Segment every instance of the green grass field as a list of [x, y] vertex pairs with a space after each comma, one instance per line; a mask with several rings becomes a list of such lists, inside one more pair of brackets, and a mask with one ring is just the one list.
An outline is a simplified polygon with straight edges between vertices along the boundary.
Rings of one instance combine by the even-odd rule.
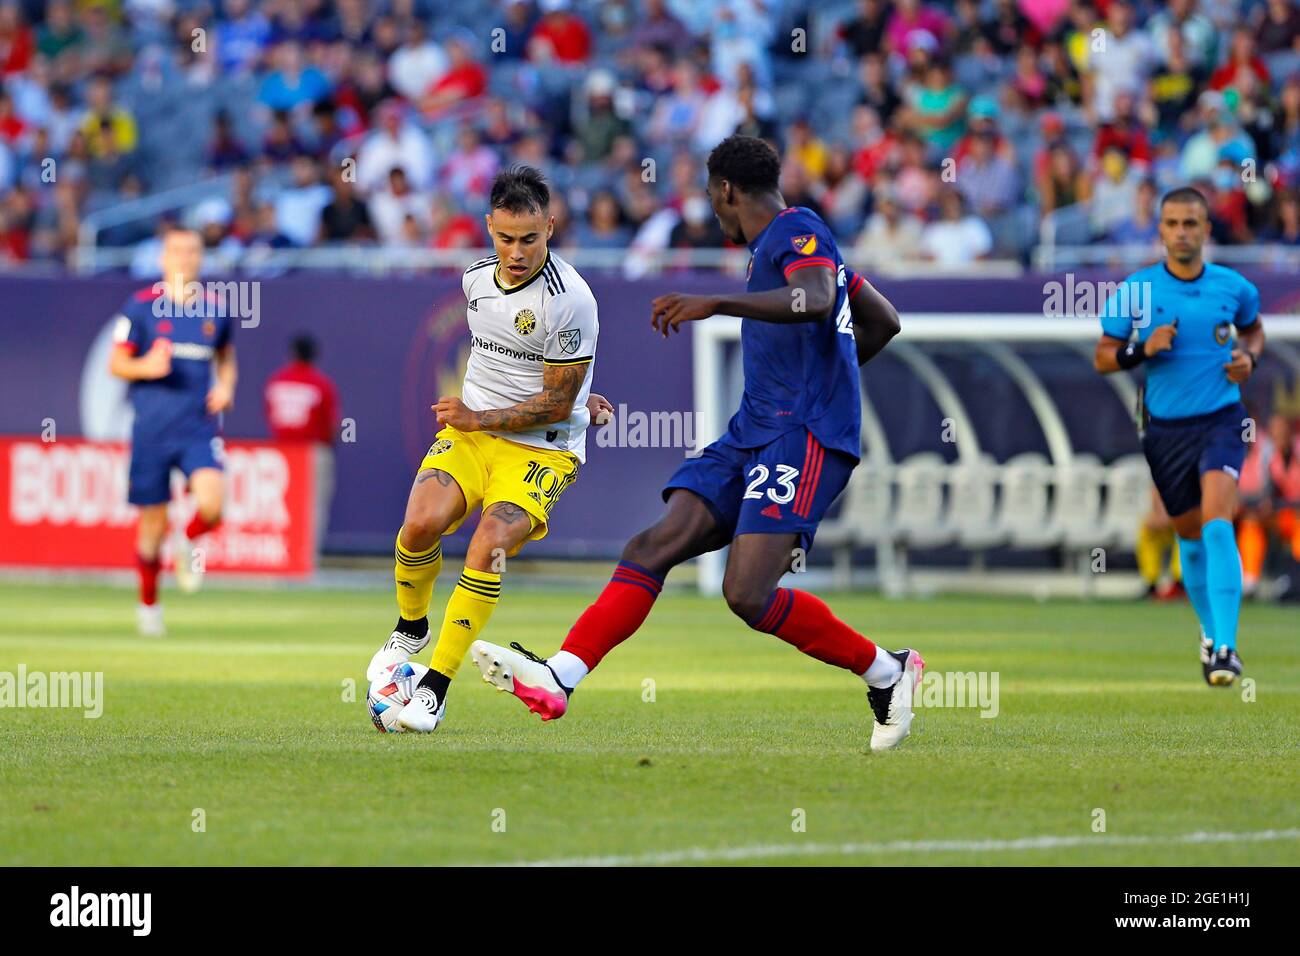
[[[663, 597], [646, 627], [585, 682], [565, 719], [545, 726], [513, 699], [490, 689], [467, 661], [454, 685], [446, 724], [433, 736], [376, 734], [366, 715], [362, 671], [394, 617], [388, 592], [216, 591], [168, 598], [169, 637], [155, 642], [134, 636], [132, 594], [122, 589], [0, 585], [0, 671], [103, 671], [104, 712], [98, 720], [67, 709], [0, 709], [0, 863], [12, 865], [440, 864], [566, 861], [843, 864], [1295, 864], [1300, 862], [1300, 660], [1296, 611], [1252, 606], [1245, 609], [1242, 651], [1257, 699], [1204, 686], [1197, 663], [1192, 612], [1185, 606], [960, 599], [897, 603], [862, 594], [831, 597], [840, 614], [888, 647], [916, 646], [933, 671], [997, 671], [1000, 713], [987, 720], [973, 708], [921, 710], [911, 740], [892, 754], [869, 753], [870, 715], [861, 683], [735, 621], [720, 602], [675, 594]], [[507, 590], [486, 637], [551, 652], [590, 597]], [[1251, 835], [1210, 841], [1188, 836], [1202, 831]], [[358, 681], [354, 701], [344, 701], [346, 677]], [[1105, 811], [1105, 834], [1092, 829], [1097, 809]], [[643, 701], [646, 680], [654, 681], [654, 701]]]

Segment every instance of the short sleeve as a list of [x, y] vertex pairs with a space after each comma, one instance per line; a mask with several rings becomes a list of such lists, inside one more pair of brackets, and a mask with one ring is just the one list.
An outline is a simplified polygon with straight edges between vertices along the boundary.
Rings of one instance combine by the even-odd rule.
[[851, 299], [864, 285], [864, 279], [858, 274], [845, 266], [846, 284], [846, 296]]
[[544, 361], [545, 365], [573, 365], [592, 361], [595, 353], [598, 325], [596, 300], [588, 291], [576, 289], [553, 297], [547, 302], [544, 318], [545, 332]]
[[1125, 280], [1107, 299], [1101, 308], [1099, 315], [1103, 334], [1127, 342], [1133, 333], [1135, 317], [1132, 308], [1135, 303], [1135, 297], [1129, 287], [1132, 280]]
[[827, 232], [805, 215], [791, 215], [784, 221], [780, 218], [772, 225], [778, 230], [772, 237], [771, 259], [788, 282], [795, 272], [805, 268], [818, 267], [836, 270], [832, 243]]
[[1234, 318], [1234, 324], [1239, 328], [1247, 328], [1251, 326], [1258, 320], [1260, 307], [1260, 295], [1257, 287], [1251, 281], [1242, 278], [1238, 292], [1238, 308]]
[[148, 343], [148, 330], [142, 322], [132, 319], [125, 311], [121, 311], [112, 318], [112, 336], [115, 344], [124, 347], [132, 354], [139, 354], [145, 351]]

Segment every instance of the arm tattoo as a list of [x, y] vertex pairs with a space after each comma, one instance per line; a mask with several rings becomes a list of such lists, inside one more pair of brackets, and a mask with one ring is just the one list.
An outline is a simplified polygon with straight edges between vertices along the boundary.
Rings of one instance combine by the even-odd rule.
[[425, 469], [417, 474], [415, 481], [420, 484], [431, 478], [436, 478], [440, 485], [446, 487], [450, 485], [454, 482], [454, 478], [447, 472], [437, 469]]
[[561, 421], [570, 415], [590, 364], [545, 366], [542, 393], [508, 408], [479, 411], [479, 427], [483, 430], [510, 432], [524, 431]]
[[529, 520], [529, 514], [521, 507], [513, 503], [503, 501], [492, 505], [485, 514], [496, 518], [506, 524], [511, 525], [521, 521]]

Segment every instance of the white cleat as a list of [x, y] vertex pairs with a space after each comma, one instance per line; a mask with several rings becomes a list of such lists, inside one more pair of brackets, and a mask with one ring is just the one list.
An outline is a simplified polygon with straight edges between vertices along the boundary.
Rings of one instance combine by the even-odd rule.
[[908, 737], [913, 716], [913, 699], [915, 691], [918, 686], [926, 663], [916, 651], [908, 649], [890, 653], [902, 666], [902, 672], [894, 684], [887, 688], [868, 688], [868, 699], [873, 711], [875, 722], [870, 744], [871, 750], [878, 751], [891, 749], [899, 745]]
[[394, 630], [389, 638], [373, 656], [366, 672], [367, 681], [372, 683], [394, 664], [406, 662], [429, 645], [430, 637], [427, 631], [423, 639]]
[[445, 716], [446, 710], [446, 701], [439, 702], [434, 692], [428, 687], [419, 687], [410, 700], [397, 716], [397, 725], [405, 731], [414, 732], [431, 733], [437, 729]]
[[160, 638], [166, 635], [162, 612], [162, 605], [157, 603], [152, 605], [137, 604], [137, 630], [141, 637]]
[[471, 655], [484, 680], [503, 692], [512, 693], [544, 721], [562, 717], [566, 711], [570, 690], [561, 684], [545, 661], [513, 642], [510, 650], [478, 639], [471, 646]]
[[195, 541], [187, 537], [183, 529], [178, 528], [174, 539], [173, 550], [174, 573], [178, 587], [183, 593], [195, 593], [201, 588], [204, 574], [204, 563], [200, 558]]

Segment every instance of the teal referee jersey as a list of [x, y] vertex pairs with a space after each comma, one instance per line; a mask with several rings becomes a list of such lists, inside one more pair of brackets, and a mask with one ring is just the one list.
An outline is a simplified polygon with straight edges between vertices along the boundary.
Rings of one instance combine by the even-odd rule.
[[1207, 262], [1198, 277], [1188, 280], [1178, 278], [1161, 262], [1131, 274], [1107, 301], [1100, 314], [1103, 334], [1127, 342], [1135, 333], [1138, 342], [1144, 342], [1158, 326], [1176, 323], [1178, 330], [1171, 349], [1151, 357], [1143, 365], [1146, 371], [1146, 408], [1153, 418], [1179, 419], [1211, 413], [1241, 401], [1240, 387], [1228, 379], [1223, 365], [1231, 361], [1234, 329], [1246, 329], [1258, 322], [1260, 298], [1257, 287], [1231, 268]]

